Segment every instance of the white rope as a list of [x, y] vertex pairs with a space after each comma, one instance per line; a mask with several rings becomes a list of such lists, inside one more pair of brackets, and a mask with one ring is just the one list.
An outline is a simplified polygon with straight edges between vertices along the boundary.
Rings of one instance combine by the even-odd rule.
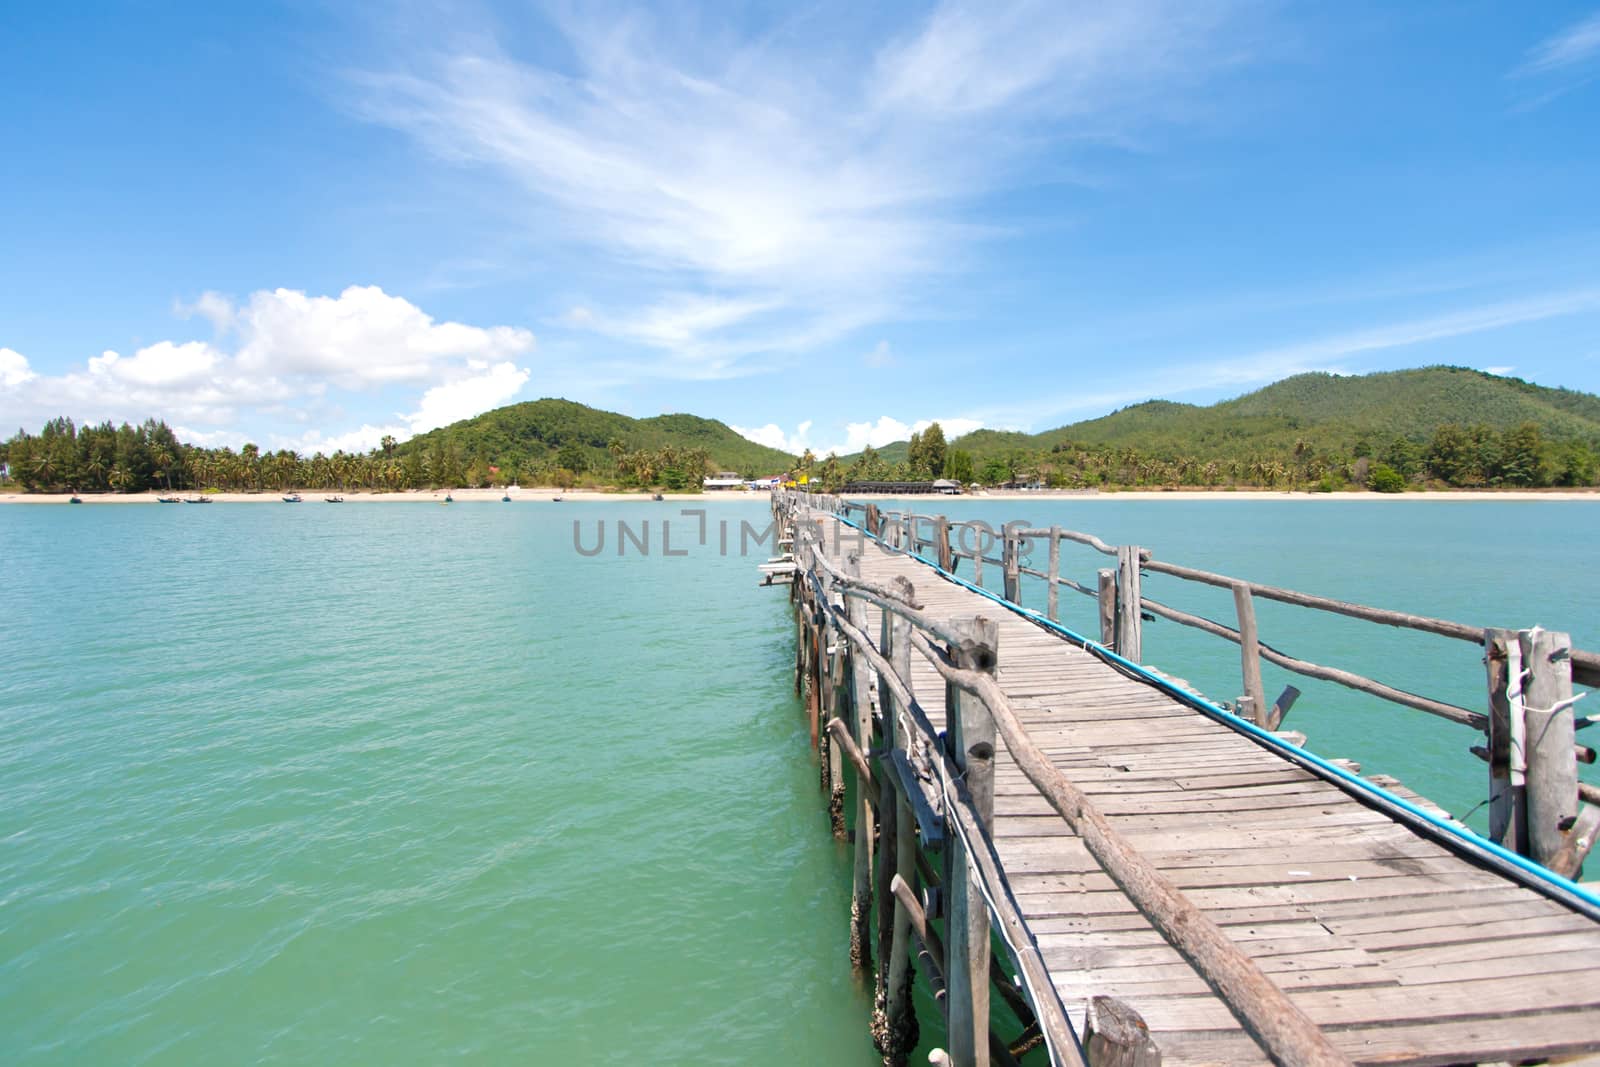
[[1524, 685], [1532, 671], [1523, 668], [1520, 641], [1507, 641], [1507, 698], [1509, 717], [1508, 760], [1509, 784], [1513, 788], [1526, 786], [1526, 745], [1524, 711]]
[[1572, 707], [1589, 692], [1583, 691], [1559, 700], [1548, 708], [1536, 708], [1523, 704], [1523, 710], [1525, 714], [1529, 712], [1540, 714], [1553, 714]]

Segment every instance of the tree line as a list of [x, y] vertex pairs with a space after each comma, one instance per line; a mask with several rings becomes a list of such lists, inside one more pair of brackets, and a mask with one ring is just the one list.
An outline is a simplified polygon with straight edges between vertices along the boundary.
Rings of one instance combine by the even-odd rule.
[[1169, 449], [1145, 450], [1132, 446], [1063, 442], [1047, 448], [1002, 448], [979, 457], [947, 444], [938, 423], [912, 438], [905, 461], [891, 462], [870, 446], [847, 462], [832, 454], [819, 460], [809, 452], [800, 458], [798, 469], [827, 491], [834, 492], [853, 481], [917, 481], [944, 477], [967, 485], [1069, 488], [1256, 488], [1331, 491], [1366, 489], [1387, 493], [1429, 488], [1527, 488], [1595, 486], [1600, 458], [1585, 441], [1547, 439], [1536, 423], [1528, 422], [1500, 431], [1485, 425], [1441, 424], [1427, 437], [1398, 436], [1380, 444], [1359, 438], [1348, 451], [1319, 448], [1313, 440], [1299, 439], [1288, 449], [1221, 459]]
[[496, 459], [465, 453], [455, 438], [442, 434], [408, 446], [386, 435], [378, 447], [364, 453], [340, 452], [303, 456], [291, 450], [266, 451], [255, 445], [210, 448], [182, 443], [164, 422], [152, 419], [138, 425], [104, 423], [79, 427], [69, 418], [48, 421], [37, 435], [21, 430], [0, 446], [0, 471], [26, 491], [47, 492], [243, 491], [328, 490], [401, 490], [522, 485], [569, 488], [580, 483], [679, 490], [698, 487], [711, 462], [706, 449], [666, 445], [656, 448], [633, 448], [613, 438], [602, 461], [577, 444], [566, 444], [548, 457]]
[[[1379, 444], [1360, 438], [1347, 452], [1328, 450], [1301, 438], [1291, 448], [1225, 459], [1173, 450], [1065, 442], [1046, 448], [999, 448], [980, 455], [949, 444], [937, 422], [912, 436], [902, 460], [890, 460], [871, 445], [847, 461], [832, 453], [820, 459], [809, 451], [796, 458], [790, 474], [832, 492], [853, 481], [917, 481], [941, 478], [989, 486], [1032, 485], [1059, 488], [1241, 488], [1402, 491], [1410, 488], [1593, 487], [1600, 463], [1593, 447], [1583, 441], [1550, 439], [1531, 421], [1501, 431], [1485, 425], [1441, 424], [1427, 437], [1398, 436]], [[68, 418], [51, 419], [36, 435], [22, 430], [0, 445], [0, 463], [11, 481], [29, 491], [129, 492], [206, 490], [273, 491], [296, 489], [388, 490], [525, 485], [569, 488], [576, 484], [678, 490], [697, 488], [713, 463], [707, 449], [674, 445], [639, 449], [613, 437], [603, 453], [568, 441], [547, 456], [498, 458], [465, 451], [452, 435], [437, 435], [403, 444], [388, 436], [370, 452], [302, 455], [290, 450], [265, 451], [256, 446], [208, 448], [180, 442], [164, 421], [77, 426]]]

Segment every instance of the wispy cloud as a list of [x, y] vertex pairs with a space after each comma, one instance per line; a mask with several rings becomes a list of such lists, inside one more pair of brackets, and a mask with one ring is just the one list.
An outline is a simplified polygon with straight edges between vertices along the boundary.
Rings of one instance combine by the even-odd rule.
[[1530, 49], [1524, 61], [1514, 72], [1520, 75], [1537, 75], [1568, 71], [1586, 65], [1600, 58], [1600, 10], [1567, 27]]
[[1036, 0], [997, 5], [948, 0], [899, 37], [865, 42], [834, 32], [798, 43], [779, 31], [729, 44], [733, 34], [710, 28], [685, 36], [643, 15], [568, 13], [551, 20], [572, 62], [560, 69], [473, 39], [404, 55], [387, 67], [352, 75], [358, 114], [405, 132], [445, 161], [498, 171], [523, 191], [527, 226], [591, 250], [627, 293], [586, 301], [590, 317], [577, 325], [668, 354], [655, 372], [684, 378], [736, 374], [750, 357], [817, 346], [913, 309], [941, 279], [960, 269], [991, 231], [968, 220], [973, 204], [1025, 177], [1042, 144], [1132, 130], [1164, 112], [1167, 101], [1234, 52], [1218, 45], [1230, 8], [1150, 0], [1114, 5]]

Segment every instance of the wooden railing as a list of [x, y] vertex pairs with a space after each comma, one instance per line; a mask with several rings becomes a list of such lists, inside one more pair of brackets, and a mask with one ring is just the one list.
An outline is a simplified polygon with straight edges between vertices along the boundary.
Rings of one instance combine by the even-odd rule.
[[[994, 677], [999, 655], [996, 623], [980, 618], [939, 619], [924, 613], [909, 582], [889, 588], [862, 579], [856, 555], [831, 560], [807, 509], [816, 498], [779, 494], [774, 505], [792, 546], [801, 629], [796, 677], [811, 680], [813, 733], [829, 740], [828, 772], [836, 784], [846, 761], [858, 777], [853, 957], [870, 966], [867, 916], [878, 903], [877, 1034], [887, 1062], [904, 1062], [911, 1009], [907, 968], [913, 936], [948, 1022], [951, 1064], [1011, 1062], [1011, 1046], [990, 1031], [988, 997], [991, 977], [1022, 1020], [1047, 1043], [1053, 1064], [1086, 1064], [1084, 1045], [1103, 1051], [1092, 1062], [1148, 1062], [1125, 1043], [1149, 1042], [1143, 1027], [1101, 1025], [1079, 1042], [1012, 893], [991, 838], [997, 736], [1019, 769], [1160, 932], [1185, 955], [1278, 1064], [1347, 1064], [1348, 1060], [1244, 951], [1124, 838], [1030, 738]], [[948, 941], [939, 940], [911, 886], [933, 880], [918, 864], [917, 839], [927, 848], [942, 848], [946, 863], [939, 879]], [[946, 684], [945, 734], [933, 725], [914, 694], [911, 653], [926, 658]], [[995, 970], [990, 954], [991, 916], [1020, 979], [1020, 989]], [[1127, 1006], [1097, 998], [1094, 1019], [1138, 1018]], [[878, 606], [882, 622], [877, 640], [867, 632], [866, 605]], [[878, 714], [874, 718], [862, 663], [877, 680]], [[879, 855], [867, 847], [876, 823]]]
[[[822, 494], [799, 494], [808, 506], [845, 517], [888, 545], [914, 554], [1021, 607], [1024, 575], [1045, 583], [1045, 619], [1059, 623], [1061, 588], [1096, 600], [1099, 643], [1129, 661], [1142, 663], [1142, 622], [1159, 617], [1239, 645], [1241, 694], [1232, 704], [1238, 715], [1267, 730], [1276, 732], [1300, 692], [1292, 686], [1269, 704], [1262, 684], [1261, 661], [1464, 725], [1486, 734], [1486, 743], [1470, 751], [1489, 765], [1489, 836], [1493, 840], [1570, 877], [1600, 833], [1600, 787], [1579, 780], [1578, 763], [1595, 763], [1595, 749], [1577, 743], [1576, 732], [1600, 720], [1600, 716], [1575, 716], [1573, 686], [1600, 687], [1600, 653], [1572, 648], [1569, 634], [1536, 628], [1520, 631], [1478, 626], [1338, 600], [1246, 580], [1159, 560], [1146, 546], [1109, 544], [1095, 535], [1056, 526], [1041, 528], [1014, 522], [997, 530], [981, 520], [954, 521], [945, 516], [893, 510]], [[1254, 602], [1260, 599], [1471, 643], [1485, 649], [1486, 683], [1484, 711], [1409, 691], [1355, 672], [1295, 657], [1263, 641], [1258, 631]], [[1232, 625], [1178, 609], [1143, 595], [1142, 576], [1148, 572], [1232, 591], [1235, 615]], [[1063, 571], [1063, 545], [1083, 546], [1115, 560], [1115, 566], [1099, 568], [1093, 584], [1073, 580]], [[1042, 543], [1048, 552], [1043, 570], [1024, 563]]]

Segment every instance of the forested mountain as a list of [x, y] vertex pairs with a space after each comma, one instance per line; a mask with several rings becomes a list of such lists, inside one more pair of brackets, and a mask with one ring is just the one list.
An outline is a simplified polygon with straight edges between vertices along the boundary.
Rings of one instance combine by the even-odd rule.
[[[1099, 418], [1033, 434], [981, 429], [949, 442], [947, 456], [958, 457], [984, 482], [1024, 481], [1063, 485], [1218, 485], [1367, 487], [1376, 467], [1391, 469], [1404, 483], [1464, 486], [1594, 485], [1600, 444], [1600, 397], [1463, 368], [1433, 367], [1360, 376], [1301, 374], [1237, 398], [1204, 407], [1154, 399]], [[839, 460], [840, 477], [930, 476], [910, 463], [911, 443], [899, 442]]]
[[0, 445], [0, 457], [22, 488], [136, 491], [147, 489], [414, 488], [508, 483], [693, 488], [707, 471], [733, 470], [750, 477], [798, 469], [829, 489], [851, 480], [954, 478], [964, 482], [1048, 484], [1055, 486], [1240, 486], [1334, 490], [1347, 488], [1592, 486], [1600, 466], [1600, 397], [1461, 368], [1435, 367], [1362, 376], [1298, 375], [1243, 396], [1205, 407], [1152, 399], [1099, 418], [1033, 434], [981, 429], [948, 443], [936, 425], [906, 441], [847, 457], [792, 457], [743, 438], [724, 423], [682, 413], [638, 419], [555, 398], [504, 407], [400, 443], [388, 438], [370, 453], [303, 456], [287, 451], [207, 449], [179, 443], [165, 424], [76, 426], [66, 418], [51, 421], [37, 435], [22, 432]]
[[718, 470], [737, 471], [750, 477], [781, 472], [793, 465], [794, 457], [744, 438], [724, 423], [688, 414], [668, 414], [639, 419], [562, 399], [547, 398], [500, 408], [416, 437], [397, 447], [401, 457], [416, 451], [429, 455], [445, 441], [454, 441], [465, 464], [479, 462], [486, 465], [557, 466], [580, 472], [613, 470], [620, 444], [622, 453], [655, 452], [701, 452], [705, 463]]
[[249, 443], [238, 451], [181, 444], [165, 424], [153, 419], [139, 426], [105, 424], [79, 427], [66, 417], [50, 421], [35, 435], [23, 430], [0, 446], [0, 462], [9, 465], [12, 480], [28, 490], [125, 491], [206, 489], [271, 490], [294, 488], [391, 489], [496, 485], [513, 483], [568, 486], [581, 482], [632, 487], [697, 488], [706, 472], [729, 469], [751, 477], [789, 471], [796, 458], [743, 438], [722, 422], [679, 413], [639, 419], [563, 400], [547, 399], [513, 405], [399, 443], [388, 437], [371, 452], [305, 456], [286, 450], [266, 452]]

